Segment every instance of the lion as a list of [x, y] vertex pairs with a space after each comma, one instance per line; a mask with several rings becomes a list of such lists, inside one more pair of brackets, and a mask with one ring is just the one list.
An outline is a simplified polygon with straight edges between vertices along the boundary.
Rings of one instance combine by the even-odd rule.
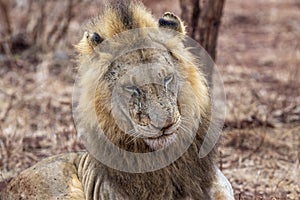
[[[199, 158], [198, 153], [206, 135], [211, 119], [211, 110], [209, 90], [204, 76], [195, 58], [184, 45], [185, 26], [179, 17], [169, 12], [165, 13], [157, 22], [141, 3], [134, 1], [117, 1], [107, 5], [105, 11], [90, 23], [80, 42], [75, 47], [78, 52], [78, 99], [75, 110], [77, 117], [78, 131], [88, 143], [87, 152], [67, 153], [45, 159], [22, 172], [10, 181], [0, 196], [4, 200], [27, 199], [110, 199], [114, 200], [127, 199], [143, 199], [152, 200], [165, 199], [234, 199], [230, 183], [216, 166], [216, 145], [204, 158]], [[144, 165], [155, 161], [147, 159], [130, 162], [128, 157], [124, 156], [119, 159], [111, 158], [112, 163], [117, 163], [121, 160], [121, 165], [126, 166], [130, 172], [117, 169], [106, 165], [99, 161], [98, 155], [106, 152], [111, 153], [105, 142], [100, 146], [98, 139], [100, 129], [111, 143], [124, 151], [136, 154], [144, 154], [168, 150], [156, 161], [161, 162], [173, 156], [174, 161], [165, 166], [154, 170], [141, 171]], [[188, 145], [184, 152], [178, 153], [186, 144]], [[132, 30], [138, 30], [133, 33], [121, 35]], [[131, 168], [137, 169], [138, 173], [132, 173]], [[139, 47], [128, 51], [132, 47]]]

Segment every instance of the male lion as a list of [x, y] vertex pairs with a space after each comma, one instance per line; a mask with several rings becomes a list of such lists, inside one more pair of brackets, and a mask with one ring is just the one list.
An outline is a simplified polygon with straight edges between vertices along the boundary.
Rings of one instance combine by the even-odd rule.
[[[181, 20], [172, 13], [166, 13], [157, 23], [148, 11], [139, 2], [121, 1], [109, 4], [103, 14], [93, 21], [82, 39], [76, 47], [79, 52], [78, 61], [79, 69], [78, 88], [78, 100], [75, 113], [78, 130], [85, 140], [88, 152], [68, 153], [52, 157], [44, 160], [24, 171], [10, 182], [0, 196], [4, 200], [27, 199], [119, 199], [144, 199], [148, 200], [169, 199], [233, 199], [233, 193], [230, 184], [217, 167], [215, 163], [216, 151], [215, 146], [205, 157], [200, 158], [198, 154], [207, 132], [211, 119], [211, 110], [209, 93], [205, 79], [199, 68], [195, 58], [183, 44], [185, 28]], [[113, 150], [106, 146], [110, 143], [126, 153], [119, 157], [115, 157]], [[103, 132], [110, 142], [101, 143], [99, 137]], [[100, 162], [102, 154], [107, 154], [110, 159]], [[161, 167], [155, 168], [169, 159], [170, 162]], [[154, 163], [151, 169], [144, 170], [150, 163]], [[127, 156], [132, 154], [143, 156], [138, 158]], [[110, 167], [106, 164], [113, 165], [119, 163], [118, 167]], [[147, 157], [154, 154], [160, 157]], [[120, 166], [126, 170], [120, 171]], [[130, 29], [135, 31], [127, 33]]]

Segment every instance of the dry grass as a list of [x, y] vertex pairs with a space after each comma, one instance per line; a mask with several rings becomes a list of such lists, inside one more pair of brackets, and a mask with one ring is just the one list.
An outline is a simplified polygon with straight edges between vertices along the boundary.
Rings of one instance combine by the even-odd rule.
[[[300, 26], [300, 4], [297, 0], [277, 1], [263, 1], [259, 0], [249, 1], [227, 0], [218, 46], [218, 66], [224, 80], [227, 97], [227, 115], [222, 144], [220, 148], [220, 166], [233, 185], [237, 199], [300, 199], [300, 174], [299, 170], [300, 150]], [[41, 1], [23, 0], [19, 2], [0, 0], [0, 103], [0, 163], [0, 181], [11, 177], [45, 157], [59, 153], [82, 150], [83, 146], [77, 139], [71, 113], [73, 83], [76, 75], [72, 59], [74, 54], [72, 46], [83, 36], [80, 27], [86, 19], [96, 14], [101, 1], [94, 3], [88, 0], [82, 1], [63, 1], [63, 7], [60, 1]], [[155, 9], [157, 16], [169, 9], [180, 15], [179, 4], [176, 0], [171, 9], [168, 1], [160, 2], [158, 8], [156, 1], [146, 1], [147, 5]]]
[[292, 0], [282, 2], [278, 1], [242, 1], [232, 0], [227, 2], [219, 40], [218, 59], [219, 67], [224, 79], [228, 108], [223, 145], [220, 149], [223, 171], [230, 180], [234, 188], [236, 199], [299, 199], [300, 193], [299, 179], [300, 175], [299, 167], [300, 151], [300, 99], [299, 58], [300, 48], [299, 44], [300, 10], [299, 3]]

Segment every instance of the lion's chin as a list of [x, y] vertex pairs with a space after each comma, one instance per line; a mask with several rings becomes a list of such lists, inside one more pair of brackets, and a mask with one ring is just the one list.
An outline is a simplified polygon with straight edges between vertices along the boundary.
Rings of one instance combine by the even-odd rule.
[[177, 137], [177, 135], [176, 133], [172, 133], [167, 135], [164, 134], [158, 137], [154, 138], [143, 138], [143, 139], [145, 142], [151, 149], [156, 150], [162, 149], [166, 147], [175, 141]]

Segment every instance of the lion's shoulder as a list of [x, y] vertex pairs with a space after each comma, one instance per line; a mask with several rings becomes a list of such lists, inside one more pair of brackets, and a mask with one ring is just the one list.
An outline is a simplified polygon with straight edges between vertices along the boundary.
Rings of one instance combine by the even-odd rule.
[[79, 181], [77, 173], [77, 164], [80, 160], [84, 153], [67, 153], [47, 158], [27, 169], [22, 172], [17, 176], [10, 181], [5, 189], [0, 196], [0, 199], [12, 200], [19, 199], [50, 199], [57, 196], [57, 199], [84, 199], [84, 193], [81, 182]]

